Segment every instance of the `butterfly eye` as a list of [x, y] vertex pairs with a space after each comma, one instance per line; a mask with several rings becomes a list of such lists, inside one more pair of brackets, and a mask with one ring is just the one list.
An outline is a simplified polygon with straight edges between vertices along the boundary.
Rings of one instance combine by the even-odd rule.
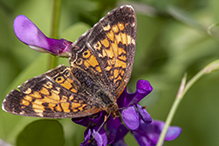
[[56, 79], [56, 83], [57, 81], [58, 83], [63, 82], [64, 78], [62, 77], [57, 77]]

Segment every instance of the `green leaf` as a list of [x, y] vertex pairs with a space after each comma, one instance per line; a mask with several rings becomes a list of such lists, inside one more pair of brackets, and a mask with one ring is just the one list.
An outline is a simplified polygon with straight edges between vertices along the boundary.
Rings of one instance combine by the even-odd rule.
[[21, 132], [17, 138], [16, 145], [19, 146], [63, 146], [64, 144], [64, 137], [63, 128], [61, 124], [56, 120], [37, 120], [39, 121], [35, 121], [26, 126], [22, 132]]

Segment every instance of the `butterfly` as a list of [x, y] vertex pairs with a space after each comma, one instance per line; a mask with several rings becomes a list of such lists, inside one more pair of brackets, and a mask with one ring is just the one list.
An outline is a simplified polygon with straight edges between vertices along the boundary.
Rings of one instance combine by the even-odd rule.
[[60, 65], [53, 69], [41, 75], [29, 79], [16, 89], [12, 90], [6, 97], [3, 102], [3, 110], [10, 113], [18, 115], [38, 117], [49, 118], [76, 118], [88, 116], [95, 114], [101, 111], [106, 111], [107, 114], [111, 114], [114, 118], [119, 116], [118, 112], [119, 108], [117, 104], [117, 100], [125, 88], [131, 76], [135, 53], [136, 35], [137, 24], [134, 9], [130, 6], [124, 5], [109, 12], [97, 23], [74, 42], [71, 47], [71, 55], [69, 58], [70, 67], [64, 65]]

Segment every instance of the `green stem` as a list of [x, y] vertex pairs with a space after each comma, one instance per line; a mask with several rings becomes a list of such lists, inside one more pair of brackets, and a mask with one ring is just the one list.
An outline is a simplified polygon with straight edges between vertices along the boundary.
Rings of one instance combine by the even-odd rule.
[[[60, 19], [60, 14], [61, 4], [61, 0], [54, 0], [53, 3], [54, 3], [53, 6], [53, 12], [52, 21], [51, 36], [53, 38], [58, 39], [58, 31]], [[50, 55], [49, 56], [49, 64], [48, 69], [55, 68], [57, 66], [57, 62], [58, 60], [56, 56]]]
[[199, 72], [185, 85], [186, 81], [186, 75], [183, 77], [180, 88], [179, 89], [178, 93], [172, 106], [165, 122], [165, 124], [164, 129], [163, 129], [158, 142], [156, 146], [161, 146], [163, 142], [168, 129], [172, 121], [176, 111], [181, 101], [188, 90], [197, 80], [203, 76], [206, 72], [205, 68], [203, 69]]
[[219, 71], [219, 59], [212, 62], [206, 66], [200, 71], [186, 84], [186, 75], [184, 75], [184, 76], [181, 83], [180, 87], [178, 91], [178, 93], [172, 106], [165, 122], [165, 124], [164, 129], [163, 129], [159, 138], [159, 140], [156, 146], [161, 146], [163, 142], [168, 129], [171, 123], [177, 109], [180, 103], [184, 96], [193, 84], [204, 75], [210, 73], [214, 71]]
[[203, 69], [197, 73], [186, 85], [184, 91], [182, 93], [179, 98], [183, 98], [185, 94], [192, 85], [206, 73], [204, 69]]

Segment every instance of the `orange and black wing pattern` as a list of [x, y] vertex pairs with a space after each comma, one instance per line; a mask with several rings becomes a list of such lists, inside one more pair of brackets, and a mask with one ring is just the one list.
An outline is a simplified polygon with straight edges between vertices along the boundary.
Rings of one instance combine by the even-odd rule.
[[[69, 68], [63, 65], [61, 65], [54, 69], [44, 74], [30, 79], [20, 86], [18, 88], [19, 90], [14, 89], [7, 95], [3, 103], [3, 109], [8, 112], [14, 114], [28, 116], [40, 117], [49, 118], [65, 118], [82, 117], [86, 116], [91, 115], [102, 110], [98, 105], [98, 100], [94, 103], [90, 101], [91, 97], [77, 84], [72, 77]], [[77, 93], [80, 92], [80, 94]]]
[[89, 74], [103, 87], [107, 89], [112, 92], [117, 99], [126, 86], [130, 78], [133, 64], [134, 60], [135, 49], [136, 37], [136, 31], [137, 25], [135, 13], [131, 6], [123, 6], [110, 12], [97, 23], [93, 28], [89, 30], [76, 41], [72, 49], [72, 55], [70, 61], [71, 68], [80, 67]]

